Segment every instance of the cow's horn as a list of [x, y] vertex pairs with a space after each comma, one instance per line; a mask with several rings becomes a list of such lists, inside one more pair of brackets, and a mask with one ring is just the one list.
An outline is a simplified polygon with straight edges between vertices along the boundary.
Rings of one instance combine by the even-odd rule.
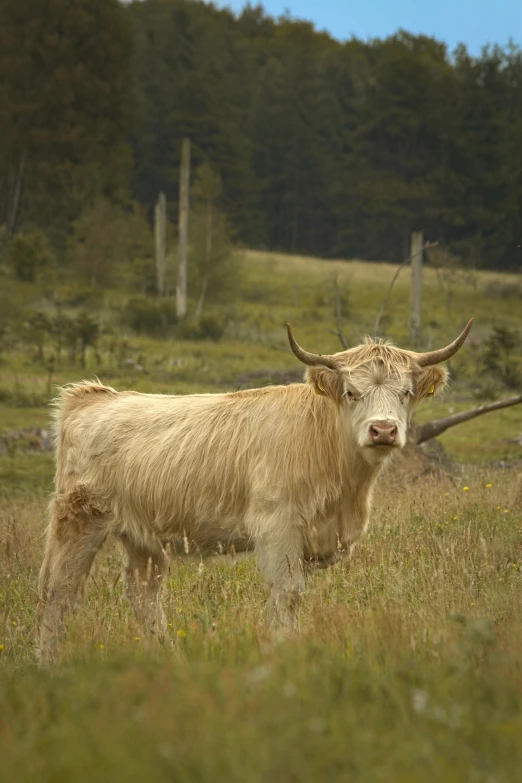
[[293, 352], [299, 360], [308, 365], [313, 366], [318, 365], [325, 366], [331, 369], [338, 369], [338, 364], [332, 356], [316, 354], [308, 352], [301, 348], [296, 341], [293, 335], [291, 327], [289, 323], [286, 323], [289, 342]]
[[458, 337], [458, 338], [444, 348], [428, 352], [415, 354], [416, 361], [421, 366], [428, 366], [437, 364], [447, 360], [453, 356], [463, 345], [472, 326], [474, 319], [470, 319], [462, 332]]

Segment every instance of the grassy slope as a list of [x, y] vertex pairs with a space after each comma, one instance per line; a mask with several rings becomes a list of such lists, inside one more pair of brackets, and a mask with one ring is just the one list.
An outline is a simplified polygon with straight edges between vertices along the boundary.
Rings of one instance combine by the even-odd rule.
[[[330, 331], [335, 328], [333, 281], [337, 276], [343, 297], [343, 328], [350, 345], [359, 342], [364, 333], [372, 333], [376, 313], [396, 269], [394, 265], [332, 261], [250, 252], [245, 254], [241, 300], [230, 308], [231, 323], [226, 337], [220, 343], [160, 340], [129, 335], [129, 354], [144, 363], [148, 374], [115, 371], [104, 353], [101, 368], [89, 354], [87, 369], [62, 365], [51, 380], [58, 384], [97, 374], [102, 380], [119, 388], [132, 387], [138, 390], [181, 393], [229, 390], [247, 383], [251, 385], [266, 383], [274, 370], [295, 370], [300, 367], [286, 347], [285, 321], [291, 321], [298, 340], [312, 351], [333, 352], [340, 349], [339, 341]], [[427, 344], [435, 346], [452, 339], [470, 315], [476, 318], [470, 342], [450, 366], [455, 380], [442, 402], [424, 403], [418, 415], [420, 421], [476, 405], [478, 350], [475, 343], [488, 335], [493, 325], [521, 326], [519, 297], [509, 295], [509, 287], [518, 278], [489, 272], [475, 273], [472, 280], [463, 276], [451, 284], [451, 308], [448, 299], [448, 287], [443, 291], [434, 270], [426, 268], [424, 284], [424, 333]], [[45, 402], [50, 394], [47, 373], [26, 354], [5, 355], [0, 378], [0, 432], [27, 426], [43, 426], [47, 420]], [[495, 413], [448, 431], [440, 438], [449, 452], [459, 460], [487, 463], [494, 459], [517, 459], [522, 450], [504, 442], [522, 429], [522, 406]], [[409, 269], [404, 269], [395, 286], [383, 322], [385, 334], [406, 348], [408, 343]], [[13, 300], [20, 304], [37, 296], [34, 286], [15, 284], [11, 281]], [[103, 317], [109, 319], [125, 298], [120, 292], [107, 292]], [[503, 285], [502, 297], [495, 294], [493, 286]], [[495, 390], [496, 395], [509, 396], [510, 392]], [[258, 378], [248, 379], [250, 373], [258, 373]]]
[[[7, 781], [188, 781], [396, 781], [512, 781], [518, 779], [522, 757], [522, 606], [522, 511], [512, 471], [468, 467], [455, 487], [420, 482], [399, 492], [379, 491], [372, 525], [349, 566], [314, 575], [305, 601], [301, 634], [286, 640], [269, 634], [265, 625], [263, 585], [251, 558], [207, 563], [202, 571], [196, 558], [173, 566], [165, 602], [173, 646], [157, 649], [144, 640], [121, 595], [120, 556], [111, 544], [97, 562], [84, 605], [71, 622], [62, 662], [48, 672], [35, 667], [36, 584], [52, 465], [51, 457], [17, 453], [0, 457], [0, 777]], [[294, 357], [271, 346], [285, 344], [284, 321], [291, 320], [299, 340], [312, 350], [336, 351], [331, 278], [338, 273], [342, 291], [350, 290], [346, 334], [351, 343], [371, 329], [376, 310], [394, 269], [387, 265], [328, 263], [250, 253], [247, 257], [243, 302], [236, 310], [231, 338], [218, 344], [130, 339], [145, 357], [148, 376], [101, 372], [104, 381], [149, 391], [203, 391], [237, 387], [238, 377], [253, 371], [296, 368]], [[520, 324], [517, 303], [509, 298], [494, 307], [483, 291], [490, 275], [479, 276], [477, 288], [456, 287], [450, 316], [435, 279], [428, 272], [425, 301], [434, 344], [452, 337], [470, 314], [478, 318], [474, 335], [485, 335], [493, 323]], [[0, 381], [0, 429], [45, 424], [46, 374], [23, 355], [6, 356]], [[521, 412], [516, 408], [456, 428], [442, 438], [447, 448], [466, 463], [521, 454], [502, 440], [521, 430]], [[456, 382], [444, 402], [428, 405], [423, 415], [431, 417], [472, 405], [474, 348], [470, 346], [452, 369]], [[387, 333], [404, 346], [407, 336], [408, 280], [404, 271], [390, 302]], [[64, 367], [54, 380], [64, 383], [84, 375], [78, 368]], [[86, 376], [97, 371], [90, 357]], [[170, 369], [168, 359], [184, 361]]]
[[[324, 352], [340, 350], [338, 338], [329, 333], [335, 326], [333, 292], [333, 280], [337, 277], [342, 294], [347, 296], [349, 302], [344, 307], [343, 332], [349, 344], [357, 344], [364, 334], [373, 332], [376, 314], [397, 267], [389, 264], [372, 264], [356, 261], [347, 263], [342, 261], [321, 262], [314, 259], [249, 253], [250, 266], [249, 278], [261, 291], [265, 291], [272, 305], [263, 314], [274, 324], [281, 324], [290, 319], [299, 341], [311, 350]], [[476, 342], [487, 336], [493, 326], [521, 327], [522, 321], [519, 299], [515, 285], [520, 279], [516, 276], [484, 272], [476, 273], [468, 281], [465, 276], [450, 285], [452, 303], [448, 309], [448, 287], [442, 290], [435, 272], [427, 267], [424, 272], [424, 331], [426, 342], [434, 347], [454, 338], [470, 316], [476, 318], [470, 344], [452, 363], [453, 385], [441, 401], [425, 402], [418, 412], [418, 421], [424, 421], [475, 406], [484, 400], [473, 396], [478, 370], [474, 365], [478, 362]], [[514, 459], [522, 457], [521, 448], [504, 443], [522, 430], [522, 406], [501, 411], [450, 430], [441, 437], [442, 444], [455, 459], [486, 464], [494, 459]], [[392, 292], [383, 321], [386, 335], [399, 345], [408, 346], [410, 280], [409, 269], [401, 272]], [[491, 296], [494, 284], [503, 286], [502, 299]], [[296, 283], [299, 287], [299, 306], [295, 306]], [[284, 344], [284, 334], [280, 330], [278, 342]], [[502, 396], [512, 396], [513, 392], [503, 391]], [[513, 285], [513, 296], [507, 294]]]

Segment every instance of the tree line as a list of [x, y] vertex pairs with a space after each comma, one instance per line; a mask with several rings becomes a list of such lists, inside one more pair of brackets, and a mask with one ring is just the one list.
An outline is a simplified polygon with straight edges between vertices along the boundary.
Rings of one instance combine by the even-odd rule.
[[103, 204], [151, 219], [159, 191], [165, 191], [173, 218], [178, 200], [181, 141], [188, 136], [192, 146], [192, 171], [210, 165], [219, 184], [219, 201], [236, 241], [254, 247], [330, 257], [400, 260], [407, 252], [410, 232], [419, 229], [465, 263], [503, 269], [520, 266], [522, 238], [522, 51], [514, 45], [489, 48], [473, 58], [463, 45], [451, 54], [440, 40], [401, 32], [384, 40], [338, 42], [307, 23], [285, 16], [274, 21], [260, 6], [247, 6], [239, 16], [206, 3], [183, 0], [137, 0], [125, 5], [113, 0], [0, 0], [0, 245], [6, 245], [17, 231], [42, 230], [59, 256], [67, 257], [75, 230]]

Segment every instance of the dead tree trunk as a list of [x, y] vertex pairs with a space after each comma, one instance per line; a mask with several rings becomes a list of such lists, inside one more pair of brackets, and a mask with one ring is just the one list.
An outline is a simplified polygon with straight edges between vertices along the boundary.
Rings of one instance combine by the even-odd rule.
[[335, 296], [336, 316], [337, 328], [335, 331], [331, 329], [331, 333], [336, 335], [340, 341], [342, 346], [344, 350], [348, 350], [348, 344], [344, 336], [342, 329], [342, 319], [341, 300], [341, 296], [337, 275], [334, 279], [334, 290]]
[[[0, 254], [3, 253], [15, 232], [21, 199], [26, 158], [26, 153], [25, 149], [22, 153], [15, 179], [11, 204], [9, 204], [9, 195], [8, 193], [6, 208], [7, 214], [6, 229], [2, 237], [0, 235]], [[6, 176], [6, 184], [8, 179]]]
[[26, 156], [25, 149], [22, 153], [20, 160], [11, 209], [7, 225], [7, 232], [8, 240], [14, 233], [21, 199], [22, 187], [25, 166]]
[[179, 244], [178, 261], [178, 277], [176, 293], [176, 307], [178, 319], [182, 319], [186, 316], [187, 306], [187, 258], [188, 236], [189, 193], [190, 171], [190, 139], [184, 139], [182, 145], [181, 167], [180, 172], [179, 205], [179, 217], [178, 240]]
[[465, 422], [487, 413], [498, 410], [518, 404], [522, 402], [522, 394], [514, 397], [488, 404], [484, 404], [475, 408], [443, 418], [424, 423], [416, 426], [414, 430], [414, 442], [418, 445], [438, 436], [450, 428], [454, 426]]
[[164, 295], [165, 289], [166, 239], [166, 198], [164, 193], [160, 193], [155, 208], [155, 248], [157, 275], [157, 292], [160, 297]]

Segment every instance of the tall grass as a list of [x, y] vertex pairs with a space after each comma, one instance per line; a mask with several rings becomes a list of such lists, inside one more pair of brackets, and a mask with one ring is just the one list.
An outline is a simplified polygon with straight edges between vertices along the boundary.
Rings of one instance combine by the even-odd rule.
[[122, 596], [119, 553], [111, 543], [95, 566], [85, 602], [72, 617], [60, 664], [47, 671], [35, 668], [36, 581], [41, 555], [46, 498], [36, 492], [32, 499], [11, 496], [3, 502], [1, 519], [0, 601], [3, 623], [0, 638], [0, 753], [3, 781], [267, 781], [517, 781], [522, 759], [522, 509], [515, 504], [514, 472], [470, 470], [454, 488], [426, 481], [392, 494], [388, 479], [382, 482], [370, 531], [357, 548], [351, 564], [314, 575], [309, 584], [298, 634], [287, 638], [268, 632], [265, 620], [265, 589], [251, 557], [200, 563], [197, 558], [173, 562], [165, 598], [171, 643], [159, 648], [144, 638]]

